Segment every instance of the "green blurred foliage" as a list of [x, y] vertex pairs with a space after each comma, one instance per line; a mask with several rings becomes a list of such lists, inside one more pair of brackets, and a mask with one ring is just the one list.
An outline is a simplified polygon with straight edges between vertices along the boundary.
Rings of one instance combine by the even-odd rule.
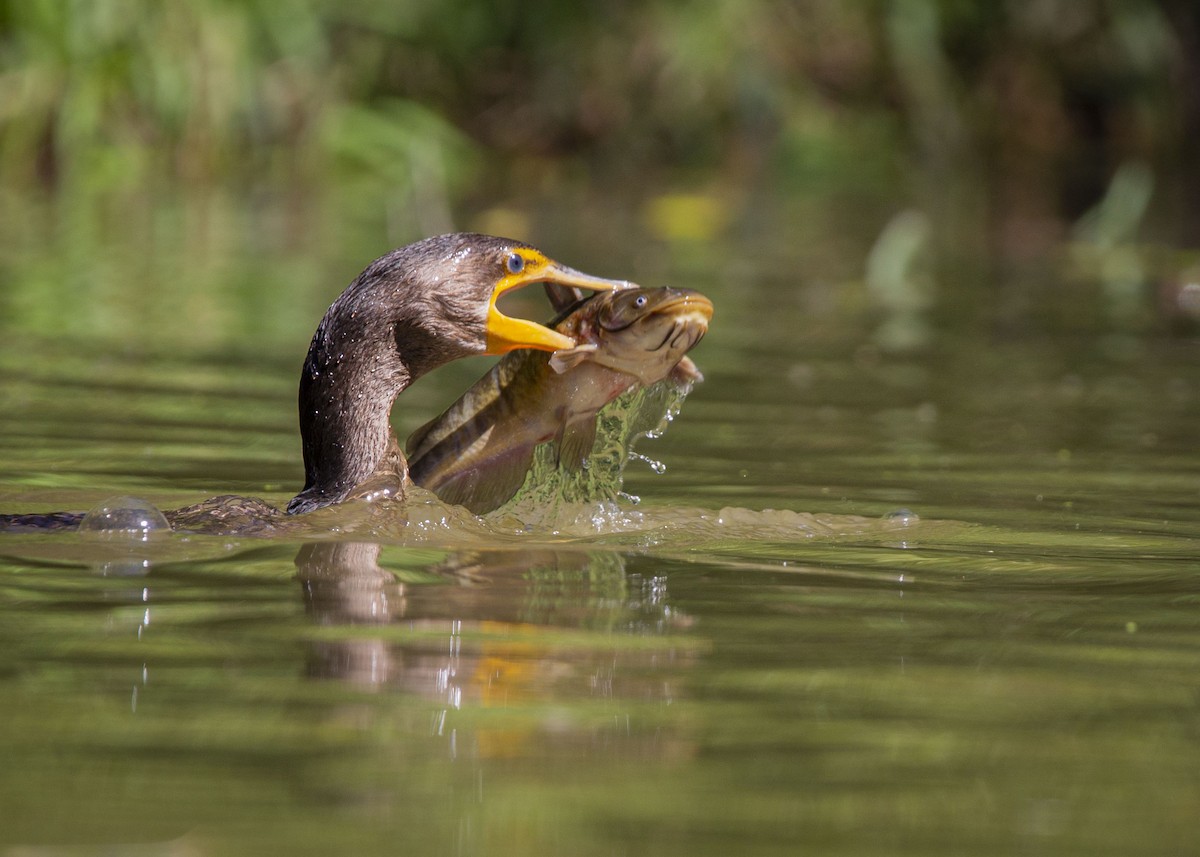
[[4, 4], [0, 24], [5, 103], [0, 152], [6, 174], [49, 182], [97, 182], [104, 185], [139, 183], [161, 174], [196, 180], [231, 171], [248, 151], [260, 167], [257, 151], [282, 147], [302, 153], [313, 122], [331, 97], [321, 72], [330, 68], [321, 23], [305, 3], [245, 2], [152, 3], [136, 0], [13, 0]]
[[[882, 181], [899, 166], [942, 171], [985, 165], [998, 169], [1004, 181], [1069, 166], [1065, 182], [1093, 195], [1097, 176], [1132, 157], [1174, 165], [1190, 156], [1189, 133], [1197, 129], [1197, 13], [1192, 3], [1148, 0], [1029, 0], [999, 4], [943, 0], [733, 0], [577, 3], [410, 0], [399, 4], [322, 0], [194, 0], [178, 4], [141, 0], [3, 0], [0, 4], [0, 160], [7, 180], [128, 182], [164, 175], [185, 180], [250, 175], [290, 179], [323, 175], [339, 155], [383, 173], [425, 168], [431, 150], [470, 138], [483, 152], [525, 157], [583, 157], [593, 166], [631, 177], [687, 171], [736, 178], [765, 169], [800, 186], [830, 176]], [[456, 155], [439, 167], [452, 172], [463, 167]]]
[[[930, 224], [901, 261], [886, 258], [887, 242], [871, 255], [876, 270], [905, 270], [912, 258], [935, 260], [918, 292], [958, 311], [945, 286], [960, 259], [993, 259], [998, 270], [1042, 268], [1071, 241], [1074, 270], [1113, 270], [1114, 233], [1096, 227], [1118, 223], [1121, 247], [1149, 240], [1194, 247], [1200, 187], [1200, 8], [1191, 0], [732, 0], [614, 0], [574, 5], [546, 0], [408, 0], [397, 4], [349, 0], [0, 0], [0, 264], [22, 256], [25, 238], [85, 248], [81, 262], [93, 270], [113, 226], [96, 212], [118, 212], [153, 237], [181, 210], [208, 212], [184, 238], [194, 257], [249, 238], [229, 218], [259, 224], [264, 194], [284, 206], [284, 221], [308, 217], [320, 225], [282, 224], [267, 246], [311, 249], [313, 238], [336, 246], [366, 209], [391, 244], [461, 225], [493, 228], [528, 237], [529, 211], [549, 200], [576, 212], [615, 198], [656, 238], [694, 254], [710, 238], [788, 245], [804, 232], [812, 245], [836, 244], [844, 232], [887, 237], [893, 217]], [[597, 247], [621, 243], [611, 223], [595, 222], [585, 228]], [[29, 203], [31, 190], [63, 208], [42, 217]], [[1110, 290], [1146, 304], [1149, 274], [1130, 291]], [[202, 198], [157, 209], [160, 197], [182, 192]], [[233, 237], [212, 246], [213, 232]]]

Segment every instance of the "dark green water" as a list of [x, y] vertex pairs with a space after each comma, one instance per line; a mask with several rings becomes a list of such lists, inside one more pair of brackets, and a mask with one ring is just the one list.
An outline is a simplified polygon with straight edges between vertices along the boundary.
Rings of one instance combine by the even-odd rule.
[[[699, 287], [717, 303], [713, 330], [693, 355], [707, 374], [664, 437], [638, 447], [667, 471], [632, 462], [626, 488], [641, 505], [589, 511], [561, 534], [498, 532], [421, 507], [407, 520], [330, 519], [322, 537], [266, 540], [170, 536], [144, 543], [59, 534], [0, 534], [0, 854], [222, 853], [623, 854], [1178, 854], [1193, 851], [1200, 825], [1200, 346], [1194, 338], [1060, 321], [1015, 326], [931, 312], [910, 350], [888, 351], [858, 286], [829, 286], [811, 270], [852, 270], [866, 248], [814, 252], [772, 269], [735, 249], [633, 253], [630, 272], [602, 234], [595, 249], [541, 242], [553, 256], [596, 272]], [[256, 236], [224, 223], [188, 258], [173, 226], [139, 253], [127, 243], [7, 245], [0, 347], [0, 510], [85, 509], [114, 494], [139, 495], [165, 508], [232, 491], [284, 502], [300, 485], [293, 389], [305, 346], [324, 307], [379, 247], [297, 251], [274, 219]], [[395, 419], [402, 436], [437, 412], [483, 370], [477, 362], [433, 375], [404, 396]], [[884, 517], [905, 508], [920, 521]]]

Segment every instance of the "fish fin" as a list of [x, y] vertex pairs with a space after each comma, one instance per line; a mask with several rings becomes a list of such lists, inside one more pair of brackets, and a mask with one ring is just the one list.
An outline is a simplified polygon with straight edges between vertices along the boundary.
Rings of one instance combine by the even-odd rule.
[[488, 514], [512, 499], [523, 485], [532, 465], [533, 446], [523, 446], [514, 453], [489, 464], [485, 472], [474, 467], [436, 486], [435, 492], [444, 502], [464, 506], [476, 515]]
[[453, 478], [437, 484], [428, 486], [439, 499], [448, 504], [463, 506], [478, 514], [482, 514], [477, 509], [474, 500], [474, 487], [478, 477], [476, 472], [470, 471], [457, 475]]
[[443, 418], [440, 416], [430, 420], [412, 432], [409, 436], [405, 445], [409, 459], [414, 458], [424, 453], [423, 447], [428, 436], [433, 428]]
[[676, 366], [671, 371], [667, 376], [674, 382], [679, 385], [703, 381], [704, 376], [690, 357], [684, 356]]
[[598, 350], [598, 346], [592, 342], [572, 348], [555, 351], [549, 361], [549, 365], [557, 374], [561, 374], [585, 361], [589, 356]]
[[596, 417], [594, 416], [564, 426], [557, 439], [558, 453], [558, 460], [560, 468], [575, 472], [582, 470], [583, 463], [591, 454], [596, 439]]

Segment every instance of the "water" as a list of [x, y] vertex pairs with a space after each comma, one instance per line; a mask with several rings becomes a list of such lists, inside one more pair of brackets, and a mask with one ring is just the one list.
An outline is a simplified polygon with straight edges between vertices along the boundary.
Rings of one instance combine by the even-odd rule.
[[[1027, 327], [927, 318], [900, 352], [878, 338], [886, 321], [855, 305], [856, 289], [693, 265], [693, 260], [641, 260], [637, 276], [689, 284], [713, 296], [718, 314], [694, 356], [706, 374], [663, 436], [638, 447], [666, 472], [634, 458], [625, 488], [642, 502], [590, 507], [541, 530], [507, 518], [485, 525], [423, 501], [399, 520], [361, 511], [334, 514], [300, 537], [234, 539], [154, 533], [4, 534], [0, 548], [0, 853], [796, 854], [1171, 854], [1194, 850], [1200, 801], [1200, 483], [1200, 350], [1190, 337], [1050, 320]], [[14, 263], [0, 350], [0, 510], [88, 509], [113, 496], [134, 495], [165, 509], [230, 491], [284, 503], [300, 485], [294, 382], [313, 323], [354, 267], [322, 256], [305, 265], [270, 248], [208, 265], [209, 292], [129, 292], [120, 305], [159, 321], [143, 331], [111, 307], [116, 274], [73, 303], [56, 336], [30, 267]], [[482, 370], [477, 362], [433, 375], [405, 394], [394, 418], [402, 437], [450, 401]], [[546, 247], [568, 263], [615, 275], [582, 252]], [[263, 275], [230, 285], [242, 265]], [[191, 321], [173, 317], [170, 306], [192, 306]]]

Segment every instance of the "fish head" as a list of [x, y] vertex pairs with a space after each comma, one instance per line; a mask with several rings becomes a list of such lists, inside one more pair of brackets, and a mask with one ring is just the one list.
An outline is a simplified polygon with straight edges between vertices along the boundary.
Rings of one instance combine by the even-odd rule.
[[586, 304], [594, 320], [580, 332], [589, 349], [587, 359], [599, 365], [637, 377], [644, 384], [651, 384], [666, 376], [705, 334], [713, 314], [713, 305], [709, 299], [695, 290], [675, 288], [632, 288], [598, 295]]

